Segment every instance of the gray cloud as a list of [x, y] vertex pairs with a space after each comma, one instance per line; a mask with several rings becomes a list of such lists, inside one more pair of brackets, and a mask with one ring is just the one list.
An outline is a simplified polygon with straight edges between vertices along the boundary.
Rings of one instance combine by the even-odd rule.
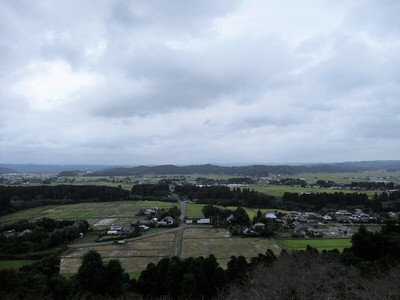
[[3, 162], [140, 164], [161, 163], [332, 161], [378, 159], [399, 159], [400, 137], [398, 132], [400, 104], [398, 97], [400, 82], [400, 24], [396, 13], [399, 9], [398, 1], [338, 1], [333, 7], [330, 1], [303, 1], [301, 5], [279, 1], [96, 1], [95, 7], [92, 1], [0, 1], [0, 156]]

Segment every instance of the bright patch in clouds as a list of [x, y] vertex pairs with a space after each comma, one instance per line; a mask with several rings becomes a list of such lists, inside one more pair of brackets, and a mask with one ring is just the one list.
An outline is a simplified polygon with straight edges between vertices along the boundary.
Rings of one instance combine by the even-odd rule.
[[84, 71], [75, 71], [66, 63], [59, 60], [54, 62], [45, 62], [33, 63], [25, 68], [18, 70], [16, 76], [21, 78], [12, 88], [14, 93], [19, 94], [28, 100], [33, 109], [41, 111], [49, 111], [54, 110], [74, 101], [79, 96], [79, 92], [88, 88], [92, 88], [101, 81], [101, 77]]

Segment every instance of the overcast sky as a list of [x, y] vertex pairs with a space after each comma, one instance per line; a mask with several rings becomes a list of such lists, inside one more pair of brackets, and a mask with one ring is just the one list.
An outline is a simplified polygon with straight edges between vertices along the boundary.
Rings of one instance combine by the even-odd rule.
[[400, 159], [400, 1], [336, 0], [276, 0], [237, 0], [176, 0], [110, 1], [54, 0], [32, 1], [0, 0], [0, 163], [95, 164], [167, 164], [323, 162]]

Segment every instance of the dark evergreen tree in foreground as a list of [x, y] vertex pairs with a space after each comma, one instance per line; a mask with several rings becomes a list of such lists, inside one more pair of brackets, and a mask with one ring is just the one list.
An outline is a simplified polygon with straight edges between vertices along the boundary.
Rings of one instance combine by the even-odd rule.
[[102, 258], [99, 253], [94, 250], [91, 250], [83, 256], [82, 263], [75, 278], [75, 289], [77, 294], [106, 295], [114, 298], [123, 294], [124, 290], [124, 285], [130, 286], [129, 274], [125, 273], [119, 261], [120, 260], [111, 260], [106, 264], [103, 263]]
[[200, 299], [204, 298], [209, 299], [215, 296], [227, 283], [227, 279], [224, 271], [219, 265], [215, 257], [211, 255], [206, 258], [201, 257], [195, 258], [189, 258], [182, 260], [178, 257], [166, 258], [161, 259], [157, 265], [153, 264], [149, 264], [146, 270], [143, 271], [137, 282], [137, 292], [146, 297], [156, 297], [167, 296], [173, 299]]

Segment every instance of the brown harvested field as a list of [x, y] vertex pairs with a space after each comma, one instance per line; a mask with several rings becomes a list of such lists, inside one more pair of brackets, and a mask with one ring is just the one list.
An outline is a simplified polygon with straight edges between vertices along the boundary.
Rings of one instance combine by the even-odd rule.
[[225, 229], [221, 228], [186, 228], [184, 231], [183, 237], [191, 239], [196, 238], [220, 238], [229, 237], [230, 235], [229, 231]]
[[[75, 273], [78, 269], [81, 263], [82, 256], [88, 251], [92, 249], [98, 251], [106, 262], [111, 259], [119, 259], [126, 272], [140, 272], [145, 269], [150, 262], [157, 263], [162, 257], [170, 257], [174, 252], [176, 231], [161, 234], [123, 244], [97, 245], [85, 248], [71, 248], [63, 257], [61, 263], [61, 273]], [[270, 248], [274, 253], [279, 254], [282, 248], [272, 239], [231, 237], [226, 229], [216, 228], [208, 228], [201, 227], [197, 228], [186, 228], [183, 233], [181, 248], [181, 258], [213, 255], [216, 257], [221, 266], [225, 268], [231, 256], [243, 256], [249, 259], [256, 256], [260, 253], [264, 253]]]
[[221, 266], [225, 267], [231, 256], [239, 256], [241, 255], [249, 259], [256, 256], [260, 253], [264, 253], [270, 248], [275, 254], [279, 254], [281, 251], [281, 247], [276, 243], [274, 239], [256, 238], [252, 238], [230, 237], [229, 233], [226, 229], [214, 228], [189, 228], [184, 231], [181, 256], [183, 258], [189, 257], [206, 256], [213, 254], [217, 259]]
[[175, 236], [175, 232], [169, 232], [140, 240], [128, 242], [122, 245], [118, 244], [103, 245], [81, 248], [71, 248], [68, 252], [64, 254], [61, 260], [61, 273], [75, 273], [78, 269], [81, 263], [81, 257], [90, 250], [96, 250], [103, 258], [105, 262], [111, 259], [119, 259], [126, 272], [139, 272], [146, 268], [147, 264], [151, 262], [156, 263], [163, 257], [171, 256]]

